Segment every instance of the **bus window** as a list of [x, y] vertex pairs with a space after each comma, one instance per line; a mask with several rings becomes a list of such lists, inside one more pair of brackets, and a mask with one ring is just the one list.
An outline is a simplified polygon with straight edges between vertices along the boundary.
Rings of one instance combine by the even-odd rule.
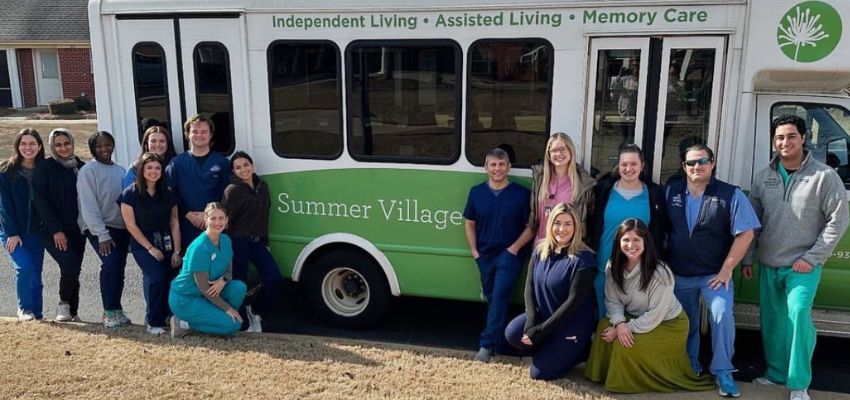
[[[850, 160], [848, 160], [848, 148], [850, 148], [850, 112], [841, 106], [829, 104], [805, 103], [776, 103], [771, 108], [771, 118], [775, 118], [781, 115], [790, 114], [795, 114], [805, 120], [808, 131], [806, 137], [806, 149], [811, 152], [813, 157], [836, 170], [844, 183], [846, 189], [850, 190]], [[774, 153], [773, 145], [771, 140], [771, 157]]]
[[339, 71], [340, 60], [339, 51], [334, 42], [324, 41], [276, 41], [270, 45], [268, 51], [272, 137], [272, 148], [280, 157], [330, 159], [338, 157], [342, 150], [342, 134], [341, 125]]
[[134, 81], [135, 102], [137, 111], [138, 139], [140, 143], [143, 135], [143, 126], [149, 125], [149, 121], [155, 120], [160, 126], [170, 127], [169, 104], [168, 97], [166, 63], [164, 50], [159, 44], [151, 42], [143, 42], [135, 45], [131, 51]]
[[485, 153], [492, 148], [502, 147], [513, 153], [511, 163], [519, 167], [526, 167], [540, 162], [549, 134], [553, 50], [550, 43], [541, 39], [519, 39], [515, 40], [480, 40], [470, 45], [467, 103], [467, 120], [466, 157], [473, 165], [483, 165]]
[[209, 117], [215, 126], [213, 145], [213, 150], [223, 154], [231, 154], [234, 150], [233, 113], [229, 61], [228, 51], [223, 44], [216, 42], [202, 42], [195, 47], [193, 54], [195, 73], [195, 84], [197, 100], [197, 112]]
[[455, 42], [446, 40], [396, 40], [392, 41], [355, 41], [346, 49], [349, 127], [350, 142], [349, 153], [358, 160], [447, 164], [454, 162], [459, 157], [459, 114], [460, 48]]

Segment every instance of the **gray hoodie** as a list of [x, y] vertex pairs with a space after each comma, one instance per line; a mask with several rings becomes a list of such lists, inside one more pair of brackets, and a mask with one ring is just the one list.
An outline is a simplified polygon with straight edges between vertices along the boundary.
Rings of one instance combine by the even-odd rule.
[[125, 226], [117, 200], [122, 192], [122, 181], [125, 171], [123, 167], [114, 163], [110, 165], [103, 164], [94, 159], [80, 168], [77, 184], [78, 196], [80, 204], [80, 212], [83, 222], [82, 231], [88, 230], [92, 235], [97, 236], [100, 243], [111, 240], [107, 227], [125, 229]]
[[757, 249], [760, 262], [765, 265], [775, 267], [788, 267], [800, 258], [812, 265], [823, 265], [848, 227], [848, 207], [845, 190], [842, 180], [832, 168], [812, 158], [811, 153], [807, 153], [800, 168], [791, 175], [786, 187], [777, 169], [778, 157], [774, 157], [769, 166], [756, 174], [750, 194], [752, 205], [763, 226], [744, 260], [744, 264], [752, 264], [754, 253]]

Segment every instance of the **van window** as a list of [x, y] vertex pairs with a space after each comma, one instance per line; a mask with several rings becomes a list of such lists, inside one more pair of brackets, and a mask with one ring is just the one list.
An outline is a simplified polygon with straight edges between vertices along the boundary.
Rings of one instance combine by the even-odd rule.
[[349, 151], [352, 157], [359, 160], [440, 164], [450, 164], [459, 158], [459, 141], [460, 49], [456, 42], [445, 40], [394, 40], [390, 41], [356, 41], [349, 45], [346, 51], [348, 103]]
[[[795, 114], [805, 120], [808, 132], [806, 138], [806, 149], [811, 152], [814, 158], [830, 166], [837, 171], [845, 185], [845, 189], [850, 189], [850, 160], [848, 160], [848, 148], [850, 148], [850, 112], [845, 108], [837, 105], [810, 103], [778, 103], [771, 106], [771, 118], [775, 118], [781, 115], [790, 114]], [[771, 140], [771, 157], [774, 152]]]
[[272, 138], [272, 148], [280, 157], [331, 159], [336, 158], [342, 153], [341, 103], [340, 88], [340, 51], [332, 41], [275, 41], [269, 47], [268, 52]]
[[149, 125], [151, 120], [155, 120], [161, 126], [170, 127], [170, 122], [166, 62], [164, 50], [159, 44], [151, 42], [142, 42], [137, 44], [131, 49], [134, 84], [135, 101], [137, 113], [138, 138], [139, 144], [143, 135], [143, 126]]
[[541, 161], [549, 135], [553, 49], [550, 43], [542, 39], [514, 39], [510, 40], [480, 40], [470, 45], [467, 91], [467, 116], [466, 157], [473, 165], [483, 165], [486, 152], [500, 146], [508, 152], [515, 167], [526, 167]]
[[195, 83], [198, 113], [209, 117], [215, 126], [214, 137], [212, 145], [214, 151], [224, 154], [231, 154], [234, 150], [234, 129], [229, 57], [227, 49], [223, 44], [216, 42], [203, 42], [196, 45], [193, 54], [195, 73]]

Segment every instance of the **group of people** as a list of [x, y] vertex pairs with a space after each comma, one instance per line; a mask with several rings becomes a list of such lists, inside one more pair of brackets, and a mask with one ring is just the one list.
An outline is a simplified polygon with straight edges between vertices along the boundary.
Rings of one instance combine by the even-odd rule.
[[[753, 278], [753, 261], [758, 255], [762, 335], [768, 371], [755, 384], [788, 386], [791, 400], [807, 400], [816, 332], [810, 316], [823, 265], [848, 227], [848, 211], [844, 185], [836, 172], [805, 149], [806, 122], [793, 114], [774, 118], [770, 134], [775, 155], [768, 166], [755, 175], [749, 197], [736, 187], [714, 177], [715, 153], [704, 144], [694, 144], [682, 152], [683, 177], [659, 186], [645, 176], [643, 154], [636, 144], [621, 146], [615, 170], [595, 181], [575, 160], [575, 146], [569, 136], [556, 132], [548, 141], [542, 165], [533, 168], [532, 191], [508, 179], [510, 161], [507, 152], [497, 148], [486, 154], [487, 181], [471, 188], [464, 212], [467, 243], [480, 271], [482, 290], [488, 305], [487, 318], [475, 359], [487, 363], [497, 352], [509, 352], [508, 345], [532, 356], [530, 375], [534, 379], [558, 379], [586, 359], [585, 376], [610, 391], [626, 393], [716, 389], [724, 397], [740, 397], [740, 390], [732, 376], [735, 335], [733, 271], [741, 262], [743, 279]], [[529, 243], [534, 238], [525, 285], [525, 312], [508, 322], [508, 305]], [[707, 308], [712, 353], [707, 375], [700, 361], [700, 297]]]
[[[13, 140], [14, 154], [0, 165], [0, 240], [11, 257], [15, 269], [19, 319], [26, 321], [43, 319], [42, 270], [45, 248], [60, 268], [59, 302], [55, 321], [78, 321], [80, 278], [86, 240], [101, 260], [99, 279], [103, 310], [102, 323], [108, 329], [132, 323], [121, 306], [127, 256], [131, 252], [142, 272], [147, 332], [158, 336], [170, 329], [172, 336], [188, 329], [219, 335], [231, 335], [240, 330], [261, 332], [261, 308], [269, 306], [277, 290], [258, 290], [264, 286], [272, 289], [280, 286], [283, 279], [268, 248], [269, 190], [254, 172], [253, 160], [246, 152], [237, 151], [230, 160], [210, 150], [215, 126], [207, 117], [197, 115], [184, 123], [184, 134], [190, 145], [189, 151], [176, 155], [167, 129], [154, 123], [146, 129], [141, 141], [142, 153], [127, 169], [112, 162], [115, 139], [108, 131], [93, 132], [87, 140], [93, 159], [85, 163], [74, 154], [74, 137], [67, 129], [54, 129], [48, 136], [47, 146], [52, 156], [47, 159], [40, 134], [32, 128], [22, 129]], [[263, 295], [252, 306], [244, 304], [249, 263], [253, 263], [262, 281], [253, 291]]]

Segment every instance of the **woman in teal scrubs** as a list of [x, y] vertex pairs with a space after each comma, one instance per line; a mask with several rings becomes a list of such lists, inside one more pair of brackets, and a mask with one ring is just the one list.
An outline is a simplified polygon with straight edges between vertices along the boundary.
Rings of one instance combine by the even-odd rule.
[[171, 332], [172, 338], [183, 330], [188, 329], [215, 335], [233, 335], [240, 329], [242, 322], [238, 309], [243, 301], [247, 289], [244, 282], [236, 280], [227, 280], [225, 275], [233, 257], [230, 237], [222, 232], [227, 225], [227, 216], [223, 207], [219, 202], [208, 203], [204, 211], [206, 230], [193, 241], [187, 248], [180, 273], [172, 282], [169, 297], [169, 304], [174, 315], [171, 320]]

